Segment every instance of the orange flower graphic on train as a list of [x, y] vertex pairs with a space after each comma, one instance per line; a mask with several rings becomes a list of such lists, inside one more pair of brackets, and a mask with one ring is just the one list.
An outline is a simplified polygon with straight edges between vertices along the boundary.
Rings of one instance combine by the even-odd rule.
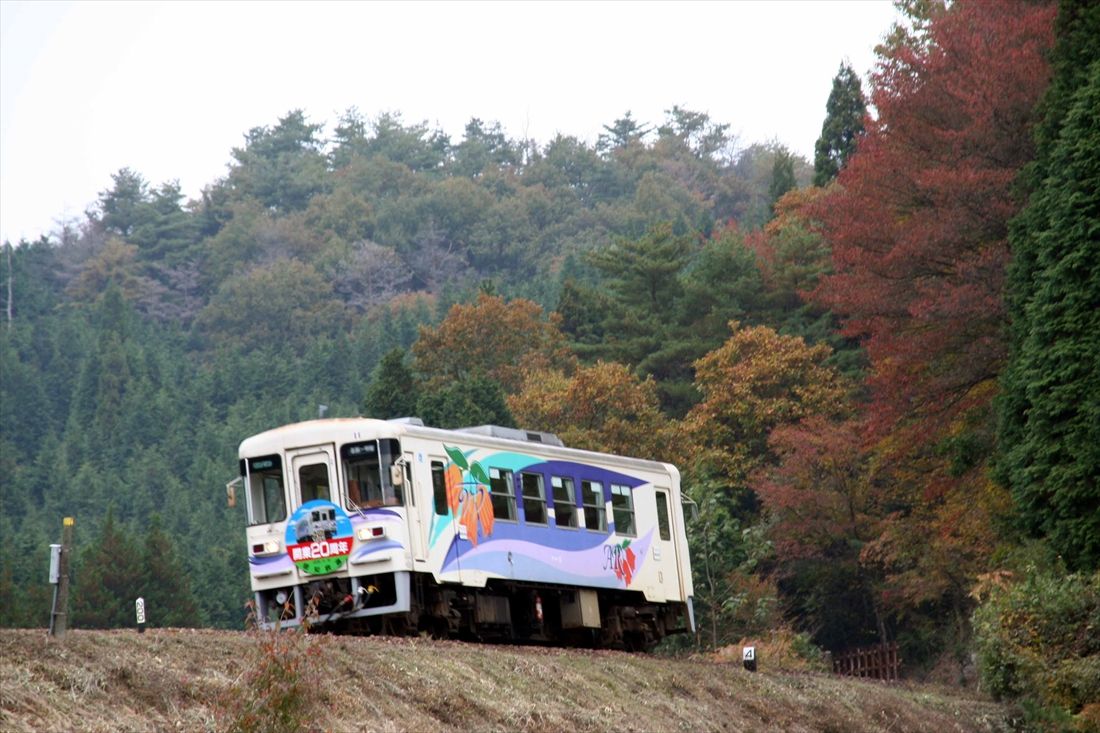
[[476, 460], [471, 464], [459, 449], [443, 445], [452, 462], [448, 467], [445, 476], [447, 503], [458, 524], [465, 529], [466, 538], [476, 547], [480, 534], [485, 537], [491, 536], [495, 519], [488, 487], [489, 479], [483, 467]]

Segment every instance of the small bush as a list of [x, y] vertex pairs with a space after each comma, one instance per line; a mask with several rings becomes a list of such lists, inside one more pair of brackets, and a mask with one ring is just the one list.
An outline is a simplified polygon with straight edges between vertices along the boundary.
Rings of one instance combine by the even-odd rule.
[[219, 729], [232, 733], [288, 733], [304, 729], [312, 708], [309, 683], [316, 656], [317, 639], [308, 636], [308, 623], [295, 629], [264, 631], [255, 627], [254, 618], [249, 618], [250, 634], [255, 640], [255, 645], [242, 673], [221, 699], [218, 706]]
[[1030, 566], [1020, 578], [1002, 574], [988, 578], [979, 592], [984, 601], [975, 612], [973, 620], [979, 668], [983, 683], [996, 698], [1019, 700], [1027, 713], [1032, 728], [1038, 730], [1061, 730], [1072, 724], [1080, 730], [1088, 730], [1090, 716], [1081, 714], [1086, 706], [1100, 700], [1100, 572], [1090, 575], [1066, 575], [1055, 570], [1038, 570]]

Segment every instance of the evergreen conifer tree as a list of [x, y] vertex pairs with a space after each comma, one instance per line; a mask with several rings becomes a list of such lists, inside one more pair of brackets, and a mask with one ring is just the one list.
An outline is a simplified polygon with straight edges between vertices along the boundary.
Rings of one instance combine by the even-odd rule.
[[149, 627], [193, 627], [199, 625], [200, 618], [197, 604], [193, 595], [191, 581], [180, 561], [170, 535], [164, 529], [160, 515], [153, 514], [144, 539], [140, 577], [140, 595], [144, 598]]
[[1046, 116], [1036, 133], [1039, 154], [1027, 177], [1035, 189], [1030, 202], [1014, 223], [1010, 238], [1014, 257], [1006, 290], [1012, 323], [1012, 354], [1003, 376], [1000, 409], [998, 477], [1008, 485], [1019, 506], [1022, 523], [1028, 530], [1047, 538], [1070, 567], [1089, 570], [1100, 567], [1100, 375], [1100, 253], [1100, 124], [1095, 117], [1100, 101], [1100, 6], [1089, 2], [1066, 2], [1061, 6], [1058, 27], [1059, 40], [1053, 56], [1055, 76], [1043, 105]]
[[415, 411], [427, 425], [445, 428], [490, 424], [505, 426], [514, 426], [514, 420], [506, 404], [503, 390], [496, 380], [479, 373], [451, 383], [441, 388], [425, 392], [420, 397]]
[[855, 148], [858, 137], [863, 131], [863, 119], [866, 113], [866, 106], [859, 78], [849, 64], [842, 62], [833, 83], [826, 107], [826, 115], [820, 136], [815, 144], [814, 173], [813, 183], [817, 186], [824, 186], [836, 177]]
[[794, 156], [784, 147], [780, 147], [775, 153], [772, 171], [772, 177], [769, 189], [769, 198], [771, 213], [774, 217], [776, 202], [787, 192], [797, 187], [794, 171]]
[[116, 523], [113, 506], [108, 509], [97, 540], [82, 553], [81, 560], [75, 579], [72, 601], [73, 626], [87, 628], [116, 628], [134, 625], [134, 602], [140, 594], [140, 569], [134, 546], [127, 534], [127, 528]]
[[372, 375], [372, 381], [366, 390], [365, 401], [366, 415], [382, 419], [415, 415], [418, 396], [418, 390], [411, 370], [405, 362], [405, 349], [395, 348], [384, 356]]

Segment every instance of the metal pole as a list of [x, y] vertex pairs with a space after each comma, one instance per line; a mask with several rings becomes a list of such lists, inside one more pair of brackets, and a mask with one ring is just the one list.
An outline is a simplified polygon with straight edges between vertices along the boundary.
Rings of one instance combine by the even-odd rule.
[[56, 599], [51, 620], [51, 635], [63, 640], [67, 630], [68, 622], [68, 605], [70, 564], [69, 560], [72, 541], [72, 534], [75, 521], [73, 517], [66, 517], [63, 521], [62, 545], [60, 559], [59, 581], [56, 590]]
[[49, 635], [53, 636], [55, 632], [55, 620], [57, 615], [58, 591], [58, 584], [54, 584], [53, 591], [53, 598], [52, 602], [49, 626]]

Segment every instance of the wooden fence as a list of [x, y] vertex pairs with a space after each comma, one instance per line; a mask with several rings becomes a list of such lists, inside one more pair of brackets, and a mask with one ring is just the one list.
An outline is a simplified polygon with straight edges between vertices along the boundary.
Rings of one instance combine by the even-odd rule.
[[889, 681], [895, 681], [899, 679], [899, 672], [900, 662], [896, 641], [886, 644], [850, 650], [833, 656], [833, 669], [836, 674]]

